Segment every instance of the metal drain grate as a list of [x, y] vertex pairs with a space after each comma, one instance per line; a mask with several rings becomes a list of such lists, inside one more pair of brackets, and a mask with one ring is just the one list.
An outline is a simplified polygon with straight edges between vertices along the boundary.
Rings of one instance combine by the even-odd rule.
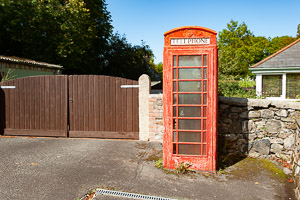
[[167, 198], [159, 197], [144, 195], [134, 193], [130, 193], [117, 191], [101, 189], [97, 189], [96, 191], [96, 195], [102, 194], [103, 195], [108, 195], [124, 197], [129, 198], [139, 199], [154, 200], [175, 200], [177, 199], [173, 199]]

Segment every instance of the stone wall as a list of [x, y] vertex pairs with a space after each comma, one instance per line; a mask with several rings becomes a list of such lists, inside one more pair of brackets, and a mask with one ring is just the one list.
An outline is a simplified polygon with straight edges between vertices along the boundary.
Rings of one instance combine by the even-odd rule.
[[[245, 156], [258, 157], [263, 157], [280, 163], [284, 172], [294, 176], [296, 185], [296, 197], [300, 200], [300, 140], [299, 136], [300, 118], [300, 102], [294, 102], [287, 100], [280, 100], [274, 101], [263, 99], [251, 99], [237, 98], [219, 97], [218, 120], [218, 157], [219, 163], [226, 163], [226, 160], [230, 160], [237, 159], [234, 162]], [[163, 94], [149, 94], [149, 140], [163, 142]]]
[[297, 119], [297, 122], [298, 128], [296, 132], [295, 139], [295, 146], [293, 154], [293, 160], [292, 164], [293, 170], [294, 180], [296, 185], [295, 194], [297, 199], [300, 199], [300, 139], [299, 135], [300, 131], [300, 119]]
[[157, 141], [162, 143], [163, 141], [163, 95], [161, 94], [150, 94], [149, 97], [149, 141]]
[[[300, 103], [286, 100], [284, 101], [273, 101], [262, 99], [253, 99], [233, 98], [219, 97], [219, 118], [218, 122], [219, 142], [219, 154], [231, 157], [230, 155], [242, 154], [254, 157], [264, 157], [273, 160], [282, 160], [291, 163], [294, 150], [297, 144], [295, 138], [297, 134], [297, 130], [296, 119], [300, 118]], [[287, 173], [291, 173], [289, 167], [285, 167], [284, 170]]]
[[[274, 101], [262, 99], [251, 99], [237, 98], [219, 97], [218, 120], [218, 148], [220, 156], [225, 156], [248, 155], [254, 157], [264, 157], [270, 159], [282, 159], [291, 163], [295, 147], [297, 146], [297, 142], [296, 138], [297, 134], [297, 130], [296, 119], [300, 118], [300, 103], [286, 100], [284, 101], [280, 100]], [[163, 136], [163, 94], [149, 94], [149, 140], [162, 142]]]

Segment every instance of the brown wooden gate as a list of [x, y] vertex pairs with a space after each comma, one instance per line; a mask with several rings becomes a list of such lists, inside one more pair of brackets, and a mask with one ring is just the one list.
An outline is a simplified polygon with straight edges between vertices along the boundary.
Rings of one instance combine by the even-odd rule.
[[15, 86], [15, 89], [1, 89], [0, 98], [1, 113], [0, 120], [0, 131], [5, 135], [16, 135], [39, 136], [56, 136], [67, 137], [67, 131], [67, 76], [37, 76], [33, 77], [29, 77], [12, 80], [0, 84], [3, 86]]
[[119, 138], [138, 139], [139, 134], [138, 103], [138, 88], [121, 88], [121, 85], [138, 85], [137, 81], [114, 77], [104, 76], [75, 75], [73, 76], [39, 76], [22, 78], [8, 81], [0, 84], [4, 86], [15, 86], [15, 89], [0, 89], [0, 132], [6, 135], [48, 136], [75, 137]]
[[121, 88], [121, 85], [138, 85], [137, 81], [114, 77], [104, 76], [69, 76], [69, 93], [70, 123], [69, 137], [88, 137], [111, 138], [125, 138], [138, 139], [139, 134], [138, 103], [138, 88]]

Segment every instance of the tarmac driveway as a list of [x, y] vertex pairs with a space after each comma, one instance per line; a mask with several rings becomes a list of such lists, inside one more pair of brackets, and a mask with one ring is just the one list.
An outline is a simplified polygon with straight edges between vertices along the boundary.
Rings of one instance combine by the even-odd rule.
[[[134, 141], [83, 139], [34, 138], [18, 137], [0, 137], [0, 199], [29, 200], [39, 199], [52, 200], [70, 200], [82, 198], [90, 189], [103, 188], [149, 195], [181, 199], [199, 199], [204, 200], [208, 199], [237, 200], [248, 199], [246, 200], [294, 199], [292, 185], [271, 174], [268, 170], [262, 169], [252, 171], [242, 167], [240, 169], [232, 168], [235, 173], [224, 175], [211, 175], [195, 174], [191, 176], [169, 174], [154, 167], [154, 162], [148, 161], [152, 153], [158, 152], [162, 149], [161, 144], [157, 143]], [[112, 197], [98, 196], [94, 199], [115, 199]]]

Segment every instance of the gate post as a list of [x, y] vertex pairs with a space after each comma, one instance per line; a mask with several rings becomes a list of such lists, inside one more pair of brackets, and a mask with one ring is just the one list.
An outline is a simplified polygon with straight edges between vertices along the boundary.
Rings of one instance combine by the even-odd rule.
[[149, 104], [150, 84], [150, 78], [148, 75], [144, 74], [140, 76], [138, 81], [139, 83], [139, 140], [148, 141], [149, 139]]

